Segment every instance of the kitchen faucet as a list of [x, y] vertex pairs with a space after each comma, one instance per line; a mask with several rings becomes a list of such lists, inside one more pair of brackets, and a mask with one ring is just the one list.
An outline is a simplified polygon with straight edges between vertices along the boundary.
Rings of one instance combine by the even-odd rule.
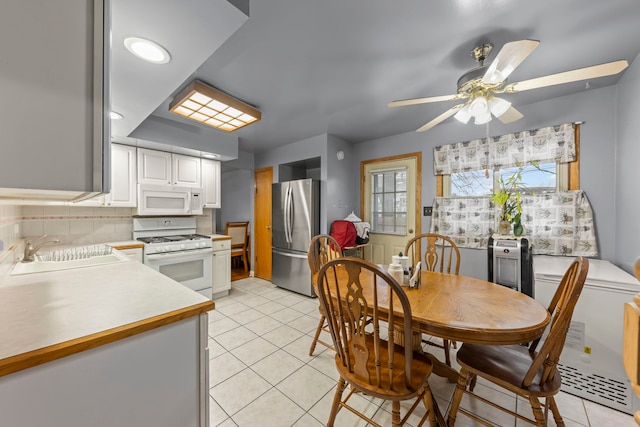
[[61, 241], [58, 239], [54, 239], [41, 242], [41, 241], [47, 237], [46, 233], [34, 242], [40, 242], [34, 248], [32, 240], [27, 240], [25, 246], [23, 258], [20, 262], [33, 262], [35, 259], [35, 255], [40, 248], [46, 244], [51, 243], [58, 243]]

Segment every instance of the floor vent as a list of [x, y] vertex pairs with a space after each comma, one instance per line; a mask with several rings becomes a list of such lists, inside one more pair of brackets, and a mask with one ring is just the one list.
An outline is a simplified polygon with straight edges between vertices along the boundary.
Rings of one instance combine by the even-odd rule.
[[560, 364], [557, 365], [562, 377], [562, 391], [575, 395], [629, 414], [633, 414], [632, 401], [632, 391], [628, 380], [615, 379], [601, 375], [590, 373], [586, 373], [571, 366]]

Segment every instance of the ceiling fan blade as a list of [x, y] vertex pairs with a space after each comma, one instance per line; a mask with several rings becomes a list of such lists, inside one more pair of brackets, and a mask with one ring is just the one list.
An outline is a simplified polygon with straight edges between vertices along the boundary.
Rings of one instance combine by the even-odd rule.
[[629, 66], [627, 60], [619, 60], [613, 62], [597, 65], [541, 77], [510, 84], [505, 88], [505, 92], [513, 93], [550, 86], [589, 79], [607, 76], [617, 74]]
[[453, 94], [455, 95], [433, 96], [435, 97], [418, 98], [403, 100], [394, 101], [389, 103], [388, 106], [389, 108], [395, 107], [412, 105], [445, 101], [463, 99], [469, 96], [465, 94]]
[[501, 122], [505, 124], [517, 121], [518, 120], [523, 117], [523, 114], [516, 109], [512, 105], [507, 111], [497, 118], [501, 121]]
[[515, 69], [522, 61], [527, 58], [540, 43], [540, 41], [527, 39], [523, 40], [511, 42], [504, 45], [485, 73], [482, 79], [482, 83], [487, 84], [497, 84], [503, 82]]
[[443, 113], [421, 127], [415, 132], [423, 132], [428, 130], [450, 117], [454, 115], [457, 111], [461, 109], [465, 104], [458, 104]]

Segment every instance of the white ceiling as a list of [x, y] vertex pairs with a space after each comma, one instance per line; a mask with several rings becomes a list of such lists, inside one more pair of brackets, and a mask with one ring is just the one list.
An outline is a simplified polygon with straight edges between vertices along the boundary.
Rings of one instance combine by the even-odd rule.
[[[397, 99], [454, 94], [459, 76], [476, 65], [468, 52], [482, 41], [495, 44], [489, 63], [504, 43], [525, 38], [540, 40], [541, 44], [510, 76], [512, 82], [621, 59], [632, 62], [640, 51], [640, 2], [636, 0], [446, 0], [252, 0], [249, 19], [224, 0], [113, 0], [112, 107], [126, 116], [124, 120], [113, 123], [113, 135], [127, 136], [150, 114], [201, 128], [215, 136], [222, 132], [176, 116], [166, 110], [173, 95], [196, 77], [262, 110], [262, 121], [235, 132], [241, 151], [256, 152], [328, 132], [353, 143], [413, 131], [454, 105], [455, 101], [388, 109], [387, 103]], [[125, 34], [151, 38], [168, 49], [174, 59], [167, 65], [149, 65], [130, 55], [121, 44]], [[517, 106], [585, 90], [585, 81], [504, 96]], [[617, 82], [620, 75], [590, 81], [591, 90]]]

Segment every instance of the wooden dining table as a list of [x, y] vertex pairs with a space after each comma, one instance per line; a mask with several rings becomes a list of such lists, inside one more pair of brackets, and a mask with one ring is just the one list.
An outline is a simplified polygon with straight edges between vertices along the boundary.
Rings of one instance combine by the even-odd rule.
[[[414, 331], [463, 343], [498, 345], [517, 344], [529, 342], [541, 336], [550, 320], [550, 316], [546, 308], [529, 296], [498, 284], [470, 277], [427, 271], [422, 271], [420, 286], [416, 288], [403, 287], [408, 298], [412, 312], [412, 327]], [[433, 370], [434, 374], [448, 378], [452, 383], [457, 381], [458, 373], [432, 355], [428, 355], [434, 364]], [[363, 270], [359, 278], [364, 286], [371, 283], [373, 276], [371, 272]], [[386, 284], [381, 283], [377, 285], [380, 304], [386, 303], [385, 296]], [[338, 279], [340, 286], [346, 286], [347, 272], [340, 268]], [[368, 300], [373, 288], [369, 287], [364, 292], [364, 297]], [[346, 289], [341, 289], [342, 296], [346, 293]]]

